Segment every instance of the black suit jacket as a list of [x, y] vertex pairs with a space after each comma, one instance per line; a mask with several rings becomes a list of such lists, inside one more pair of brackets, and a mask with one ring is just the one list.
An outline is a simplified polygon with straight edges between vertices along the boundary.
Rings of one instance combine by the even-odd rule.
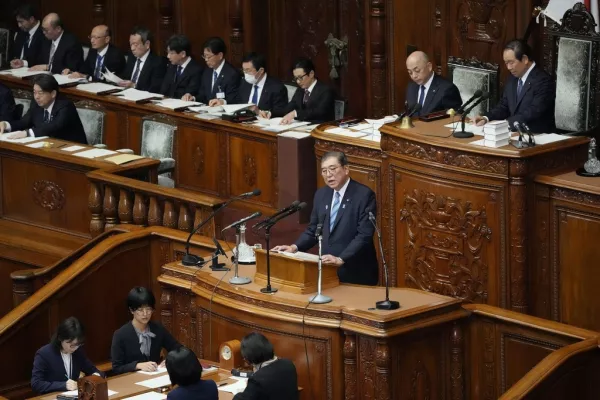
[[178, 66], [170, 64], [168, 67], [160, 89], [160, 93], [169, 97], [179, 99], [187, 93], [193, 94], [198, 92], [204, 67], [193, 59], [192, 58], [177, 81], [175, 79]]
[[[107, 69], [118, 75], [122, 73], [125, 67], [125, 58], [123, 52], [119, 49], [111, 44], [109, 44], [107, 51], [105, 54], [103, 62], [102, 72], [106, 72]], [[95, 71], [98, 54], [97, 49], [90, 49], [88, 56], [79, 72], [92, 77]], [[96, 81], [97, 80], [94, 76], [92, 80]], [[99, 80], [104, 80], [101, 76]]]
[[75, 106], [71, 100], [58, 96], [56, 99], [51, 112], [51, 120], [47, 123], [44, 122], [44, 109], [39, 106], [35, 101], [31, 101], [31, 106], [21, 120], [11, 122], [11, 131], [15, 131], [32, 129], [35, 136], [48, 136], [69, 141], [87, 144], [85, 132]]
[[140, 352], [140, 345], [138, 337], [132, 322], [128, 322], [120, 328], [114, 333], [111, 348], [112, 370], [114, 374], [119, 374], [136, 371], [136, 363], [152, 361], [158, 363], [160, 360], [160, 352], [164, 347], [168, 352], [181, 346], [173, 336], [159, 323], [150, 320], [148, 326], [150, 331], [157, 336], [151, 340], [150, 358]]
[[11, 90], [5, 85], [0, 82], [0, 121], [11, 121], [20, 117], [16, 115], [16, 104]]
[[333, 90], [327, 85], [317, 80], [306, 105], [303, 104], [303, 100], [305, 91], [299, 87], [296, 91], [291, 101], [284, 107], [279, 109], [275, 109], [272, 113], [273, 117], [281, 117], [292, 111], [296, 110], [298, 120], [303, 121], [309, 121], [312, 123], [320, 123], [335, 120], [335, 95]]
[[[140, 90], [147, 91], [154, 93], [159, 93], [166, 72], [167, 64], [167, 59], [150, 52], [145, 62], [138, 78], [136, 88]], [[122, 79], [131, 80], [136, 67], [137, 58], [130, 53], [127, 62], [125, 69], [120, 76]]]
[[518, 78], [510, 75], [505, 84], [503, 95], [498, 105], [485, 115], [490, 121], [495, 120], [507, 120], [514, 131], [514, 121], [525, 122], [534, 133], [545, 133], [554, 132], [555, 128], [555, 101], [556, 91], [554, 81], [549, 75], [536, 65], [529, 74], [518, 99], [516, 94], [517, 92]]
[[195, 384], [184, 386], [180, 386], [168, 392], [167, 396], [167, 400], [218, 400], [219, 397], [216, 382], [212, 380], [201, 380]]
[[225, 99], [228, 104], [235, 104], [238, 94], [240, 84], [241, 76], [240, 72], [229, 63], [226, 60], [213, 88], [212, 86], [213, 74], [214, 70], [210, 68], [205, 68], [202, 74], [201, 85], [199, 90], [195, 97], [197, 101], [207, 104], [211, 100], [217, 98], [217, 93], [220, 91], [225, 94]]
[[291, 361], [284, 359], [279, 359], [274, 362], [266, 366], [261, 368], [248, 379], [247, 386], [244, 391], [235, 395], [234, 400], [299, 400], [296, 368]]
[[[271, 111], [275, 109], [280, 109], [286, 106], [288, 102], [287, 99], [287, 90], [284, 84], [277, 79], [267, 75], [257, 106], [261, 110], [267, 110]], [[235, 102], [239, 104], [249, 103], [250, 97], [253, 91], [253, 85], [250, 84], [243, 79], [242, 78], [240, 86], [239, 94]]]
[[344, 264], [337, 271], [340, 282], [368, 285], [376, 285], [378, 280], [378, 264], [373, 240], [374, 228], [368, 218], [369, 210], [376, 216], [376, 202], [374, 192], [366, 186], [351, 180], [342, 199], [334, 225], [330, 232], [329, 225], [331, 207], [334, 191], [326, 186], [317, 190], [314, 197], [313, 208], [309, 224], [306, 229], [295, 243], [299, 251], [306, 251], [318, 244], [315, 235], [316, 227], [322, 220], [323, 228], [322, 254], [330, 254], [344, 260]]
[[[54, 74], [61, 74], [63, 70], [67, 68], [72, 71], [79, 71], [83, 64], [83, 48], [75, 36], [69, 32], [64, 31], [54, 55], [51, 71]], [[43, 57], [40, 64], [48, 64], [50, 57], [50, 52], [52, 44], [52, 41], [46, 40], [43, 45], [42, 51]]]
[[[49, 60], [43, 58], [44, 56], [43, 49], [45, 42], [49, 42], [42, 33], [41, 21], [40, 25], [34, 34], [28, 49], [24, 53], [24, 58], [28, 63], [29, 67], [42, 64], [46, 64]], [[21, 53], [27, 37], [27, 33], [23, 31], [19, 30], [10, 49], [9, 59], [18, 59], [21, 57]]]
[[[435, 74], [434, 75], [432, 83], [427, 93], [422, 109], [414, 115], [423, 116], [438, 111], [446, 110], [452, 108], [456, 110], [462, 105], [462, 100], [458, 89], [455, 84]], [[411, 108], [418, 102], [420, 94], [420, 86], [411, 81], [407, 87], [406, 94], [406, 100]]]
[[82, 347], [78, 348], [72, 355], [72, 363], [70, 376], [66, 370], [59, 349], [52, 344], [47, 344], [38, 350], [35, 355], [33, 365], [31, 380], [31, 386], [34, 391], [41, 394], [59, 391], [67, 391], [66, 386], [67, 376], [72, 380], [77, 381], [81, 371], [86, 375], [97, 373], [102, 375], [86, 356]]

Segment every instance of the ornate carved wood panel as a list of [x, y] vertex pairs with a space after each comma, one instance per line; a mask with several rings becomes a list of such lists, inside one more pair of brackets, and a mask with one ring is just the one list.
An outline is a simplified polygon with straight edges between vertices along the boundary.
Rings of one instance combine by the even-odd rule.
[[214, 172], [226, 167], [225, 163], [221, 161], [223, 154], [218, 153], [220, 133], [212, 131], [203, 130], [186, 126], [181, 126], [177, 131], [179, 146], [179, 156], [181, 160], [186, 160], [185, 165], [181, 165], [176, 168], [176, 180], [178, 187], [185, 188], [217, 196], [220, 194], [219, 181], [219, 175]]

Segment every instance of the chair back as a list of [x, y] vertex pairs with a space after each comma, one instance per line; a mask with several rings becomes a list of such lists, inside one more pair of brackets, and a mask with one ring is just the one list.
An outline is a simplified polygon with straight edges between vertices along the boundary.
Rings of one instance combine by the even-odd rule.
[[140, 154], [143, 156], [160, 160], [158, 182], [160, 186], [174, 187], [174, 183], [171, 172], [167, 172], [161, 173], [161, 170], [170, 169], [174, 168], [174, 158], [173, 154], [175, 135], [177, 128], [177, 122], [163, 114], [145, 116], [142, 121], [141, 148]]
[[285, 84], [286, 90], [287, 88], [288, 102], [290, 102], [291, 101], [298, 87], [293, 85]]
[[89, 54], [90, 48], [89, 46], [84, 45], [82, 46], [83, 52], [83, 57], [84, 61], [87, 60]]
[[346, 105], [346, 101], [344, 100], [335, 100], [334, 106], [334, 110], [335, 120], [339, 120], [343, 118], [344, 118]]
[[4, 28], [0, 28], [0, 68], [8, 67], [10, 60], [7, 59], [9, 55], [10, 37], [10, 30]]
[[22, 111], [19, 117], [20, 118], [26, 114], [30, 107], [33, 100], [33, 96], [31, 92], [26, 90], [18, 89], [12, 89], [13, 95], [16, 104], [22, 106]]
[[490, 94], [489, 99], [485, 100], [472, 110], [471, 116], [484, 114], [496, 105], [498, 97], [499, 75], [499, 68], [498, 64], [482, 62], [475, 58], [466, 59], [450, 56], [448, 59], [448, 73], [449, 79], [458, 87], [463, 103], [471, 98], [477, 90], [481, 90]]
[[88, 145], [92, 146], [100, 144], [103, 144], [106, 113], [106, 110], [98, 103], [92, 101], [84, 100], [75, 104], [79, 117], [82, 123], [87, 140]]

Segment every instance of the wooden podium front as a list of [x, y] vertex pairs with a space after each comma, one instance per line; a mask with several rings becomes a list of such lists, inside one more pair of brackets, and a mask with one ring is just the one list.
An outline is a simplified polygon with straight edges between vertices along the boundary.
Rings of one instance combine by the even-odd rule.
[[[280, 290], [298, 294], [309, 294], [317, 291], [318, 271], [318, 263], [313, 261], [288, 256], [273, 252], [270, 252], [271, 286]], [[266, 250], [259, 249], [255, 251], [256, 257], [256, 273], [254, 279], [255, 283], [260, 286], [267, 286], [267, 261]], [[334, 288], [340, 284], [337, 275], [337, 266], [333, 265], [323, 264], [322, 269], [322, 289]]]

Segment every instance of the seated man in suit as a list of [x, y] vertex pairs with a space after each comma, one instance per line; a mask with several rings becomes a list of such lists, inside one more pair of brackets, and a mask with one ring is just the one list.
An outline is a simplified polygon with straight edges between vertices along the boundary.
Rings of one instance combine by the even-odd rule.
[[311, 60], [303, 58], [297, 61], [294, 66], [292, 71], [294, 79], [300, 88], [296, 91], [292, 99], [285, 107], [274, 109], [271, 114], [262, 114], [263, 117], [283, 117], [281, 124], [289, 124], [295, 119], [302, 121], [309, 121], [312, 123], [320, 123], [328, 121], [333, 121], [335, 118], [335, 97], [334, 92], [329, 86], [322, 82], [317, 80], [315, 73], [315, 68]]
[[49, 71], [55, 74], [59, 74], [67, 68], [74, 71], [78, 71], [81, 67], [83, 63], [83, 50], [77, 38], [72, 34], [64, 30], [61, 19], [57, 13], [50, 13], [42, 20], [42, 31], [48, 40], [44, 42], [42, 50], [42, 55], [44, 63], [33, 66], [30, 70], [39, 71]]
[[265, 336], [256, 332], [252, 332], [244, 337], [241, 342], [241, 354], [244, 359], [253, 366], [254, 374], [248, 379], [247, 385], [243, 392], [239, 393], [234, 396], [234, 400], [251, 400], [258, 399], [273, 400], [277, 399], [294, 400], [298, 400], [299, 396], [297, 380], [297, 372], [294, 365], [290, 360], [278, 358], [274, 353], [273, 346]]
[[167, 66], [166, 61], [163, 57], [154, 54], [151, 50], [151, 43], [152, 37], [151, 33], [147, 28], [141, 27], [135, 27], [131, 32], [129, 40], [131, 54], [128, 58], [126, 68], [120, 76], [124, 81], [120, 82], [118, 86], [129, 88], [133, 88], [154, 93], [158, 93], [165, 75]]
[[200, 83], [203, 67], [191, 58], [191, 44], [187, 37], [183, 35], [172, 35], [167, 42], [167, 56], [170, 62], [169, 66], [161, 86], [160, 93], [169, 97], [179, 99], [186, 93], [196, 93], [200, 87]]
[[23, 4], [14, 12], [19, 29], [13, 43], [9, 48], [10, 52], [9, 56], [11, 68], [19, 68], [32, 66], [42, 64], [48, 60], [42, 60], [42, 49], [43, 43], [47, 40], [43, 35], [37, 11], [31, 4]]
[[185, 100], [198, 101], [213, 106], [219, 104], [219, 99], [224, 99], [227, 103], [232, 104], [237, 97], [241, 78], [238, 70], [225, 60], [226, 46], [223, 40], [218, 37], [211, 37], [203, 44], [203, 57], [208, 67], [204, 71], [202, 75], [200, 88], [197, 93], [189, 92], [184, 95], [182, 99]]
[[16, 105], [12, 91], [7, 86], [0, 82], [0, 121], [10, 121], [21, 118], [16, 114]]
[[111, 44], [111, 31], [109, 27], [105, 25], [99, 25], [94, 27], [89, 37], [91, 46], [87, 59], [84, 62], [80, 71], [73, 71], [67, 68], [61, 73], [68, 74], [74, 78], [84, 78], [96, 81], [104, 81], [101, 73], [108, 70], [118, 75], [122, 72], [125, 66], [125, 60], [124, 55], [121, 50]]
[[475, 117], [475, 122], [480, 126], [494, 120], [507, 120], [512, 130], [516, 130], [513, 125], [514, 121], [527, 124], [533, 133], [547, 133], [555, 131], [555, 101], [556, 91], [553, 79], [537, 65], [531, 58], [532, 52], [527, 43], [521, 40], [513, 40], [506, 45], [503, 54], [505, 65], [511, 74], [507, 79], [504, 87], [504, 91], [501, 101], [485, 115]]
[[452, 108], [456, 110], [461, 106], [462, 100], [458, 88], [451, 82], [435, 74], [432, 65], [427, 55], [421, 51], [415, 51], [409, 55], [406, 61], [407, 70], [409, 75], [412, 80], [409, 84], [406, 91], [406, 100], [410, 110], [415, 104], [419, 103], [422, 108], [414, 115], [423, 116], [438, 111], [442, 111]]
[[321, 173], [326, 186], [318, 189], [314, 197], [313, 208], [308, 226], [293, 245], [276, 246], [273, 250], [286, 252], [307, 251], [318, 243], [315, 233], [318, 227], [322, 227], [322, 262], [339, 266], [337, 273], [340, 282], [367, 285], [376, 285], [378, 280], [378, 264], [373, 240], [374, 228], [369, 218], [369, 211], [376, 215], [376, 201], [374, 192], [367, 187], [349, 178], [349, 168], [347, 159], [344, 153], [332, 151], [324, 154], [321, 160]]
[[53, 75], [44, 74], [33, 77], [33, 89], [34, 101], [29, 109], [22, 119], [10, 122], [6, 121], [0, 122], [0, 134], [8, 131], [7, 138], [16, 139], [28, 136], [48, 136], [70, 141], [87, 144], [85, 132], [78, 114], [73, 102], [59, 95], [59, 86]]

